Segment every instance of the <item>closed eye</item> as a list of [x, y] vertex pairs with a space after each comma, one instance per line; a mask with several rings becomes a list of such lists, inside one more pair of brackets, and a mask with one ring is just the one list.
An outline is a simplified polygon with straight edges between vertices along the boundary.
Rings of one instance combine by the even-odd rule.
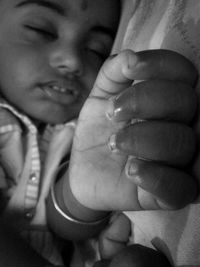
[[103, 60], [105, 60], [106, 59], [108, 55], [107, 55], [104, 53], [100, 51], [93, 49], [88, 48], [88, 50], [89, 50], [93, 53], [97, 55], [97, 56]]
[[43, 28], [38, 27], [29, 25], [24, 25], [25, 28], [35, 32], [44, 37], [48, 39], [56, 39], [57, 37], [58, 36], [54, 33]]
[[94, 54], [100, 58], [101, 60], [105, 60], [109, 54], [110, 52], [111, 47], [110, 42], [108, 42], [107, 38], [99, 37], [92, 37], [88, 42], [86, 48], [88, 51]]

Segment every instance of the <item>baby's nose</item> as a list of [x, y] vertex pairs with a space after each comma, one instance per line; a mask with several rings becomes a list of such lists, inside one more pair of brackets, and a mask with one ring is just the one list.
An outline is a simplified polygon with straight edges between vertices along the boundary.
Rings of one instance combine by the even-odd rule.
[[81, 52], [75, 45], [71, 44], [65, 44], [56, 44], [52, 49], [50, 52], [49, 61], [50, 66], [55, 69], [60, 73], [64, 75], [71, 74], [80, 76], [83, 72], [83, 65], [81, 57]]

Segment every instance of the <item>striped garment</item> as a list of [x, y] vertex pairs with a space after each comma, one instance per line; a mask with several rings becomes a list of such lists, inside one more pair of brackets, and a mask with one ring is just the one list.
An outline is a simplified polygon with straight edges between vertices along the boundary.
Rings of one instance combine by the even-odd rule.
[[0, 208], [2, 213], [9, 222], [13, 222], [13, 226], [31, 245], [39, 253], [53, 264], [58, 265], [62, 265], [63, 263], [60, 255], [63, 245], [58, 239], [49, 232], [46, 225], [45, 208], [45, 200], [49, 190], [50, 185], [55, 176], [60, 163], [70, 150], [75, 125], [75, 121], [61, 125], [52, 126], [47, 124], [41, 135], [30, 119], [19, 112], [4, 100], [0, 98], [0, 156], [1, 164], [0, 175], [0, 192], [1, 204]]

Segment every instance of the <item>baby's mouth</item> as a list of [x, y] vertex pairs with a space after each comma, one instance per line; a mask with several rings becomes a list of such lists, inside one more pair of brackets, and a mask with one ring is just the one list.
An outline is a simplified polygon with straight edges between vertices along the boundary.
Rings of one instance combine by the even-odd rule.
[[72, 88], [65, 86], [53, 84], [47, 84], [42, 86], [45, 91], [45, 89], [48, 90], [53, 90], [63, 94], [68, 94], [72, 95], [77, 96], [79, 95], [79, 91], [74, 87]]
[[46, 95], [54, 101], [59, 102], [62, 104], [69, 104], [75, 101], [76, 101], [79, 96], [81, 91], [80, 86], [76, 86], [72, 84], [55, 82], [51, 82], [47, 83], [40, 85], [40, 87], [45, 94]]

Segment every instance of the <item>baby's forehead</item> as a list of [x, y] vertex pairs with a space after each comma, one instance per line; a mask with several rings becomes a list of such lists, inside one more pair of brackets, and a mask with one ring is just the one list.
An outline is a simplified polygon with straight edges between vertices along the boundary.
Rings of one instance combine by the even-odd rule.
[[76, 7], [83, 11], [85, 11], [90, 8], [93, 7], [98, 7], [100, 3], [106, 2], [108, 3], [115, 2], [116, 6], [117, 7], [121, 1], [122, 0], [106, 0], [108, 1], [102, 0], [72, 0], [74, 1], [68, 0], [0, 0], [0, 3], [4, 2], [8, 3], [12, 3], [18, 5], [16, 4], [26, 2], [31, 3], [35, 3], [43, 2], [50, 3], [56, 3], [66, 8], [67, 7], [71, 8], [70, 7], [73, 3], [77, 6]]
[[[7, 17], [7, 15], [14, 17], [21, 17], [21, 21], [28, 14], [30, 14], [32, 18], [35, 11], [36, 16], [40, 15], [40, 19], [44, 15], [45, 19], [49, 18], [55, 23], [60, 24], [61, 20], [64, 26], [64, 22], [72, 22], [84, 29], [86, 28], [90, 29], [97, 25], [103, 26], [103, 28], [107, 28], [112, 34], [112, 38], [114, 38], [118, 27], [119, 18], [120, 14], [120, 0], [0, 0], [0, 17]], [[22, 12], [22, 15], [19, 13]]]
[[84, 17], [91, 21], [96, 20], [106, 23], [115, 25], [118, 21], [119, 16], [120, 12], [120, 0], [64, 0], [0, 0], [4, 5], [9, 7], [10, 4], [13, 7], [29, 7], [29, 8], [37, 6], [39, 8], [45, 10], [44, 7], [61, 15], [68, 17]]
[[121, 0], [72, 0], [74, 1], [68, 0], [0, 0], [0, 4], [3, 3], [9, 5], [7, 6], [12, 5], [16, 6], [26, 4], [34, 4], [38, 5], [42, 4], [46, 4], [46, 6], [58, 6], [68, 13], [72, 10], [78, 10], [84, 12], [92, 12], [98, 11], [97, 15], [98, 14], [102, 14], [101, 15], [108, 13], [111, 17], [113, 13], [114, 17], [116, 14], [116, 12], [119, 13], [120, 5]]

